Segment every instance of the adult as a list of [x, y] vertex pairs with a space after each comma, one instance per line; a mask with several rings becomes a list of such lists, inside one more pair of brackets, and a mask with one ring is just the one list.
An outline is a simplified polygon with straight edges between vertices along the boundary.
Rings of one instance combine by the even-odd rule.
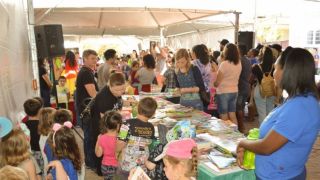
[[252, 69], [252, 73], [257, 82], [258, 82], [254, 88], [254, 99], [257, 109], [259, 123], [260, 121], [261, 124], [264, 119], [274, 107], [275, 96], [263, 97], [260, 92], [260, 87], [263, 76], [264, 75], [272, 74], [274, 69], [273, 66], [274, 60], [271, 48], [265, 46], [261, 49], [259, 54], [260, 62], [260, 63], [253, 66]]
[[[110, 110], [119, 111], [122, 109], [123, 102], [121, 97], [125, 92], [126, 87], [124, 74], [120, 73], [112, 73], [110, 76], [108, 84], [99, 91], [96, 97], [95, 103], [94, 104], [92, 108], [93, 116], [91, 124], [92, 130], [92, 145], [94, 145], [90, 147], [94, 152], [94, 150], [98, 135], [100, 134], [100, 120], [103, 115], [105, 112]], [[98, 158], [94, 155], [93, 154], [94, 157], [98, 174], [102, 174], [101, 171], [101, 162], [102, 158]]]
[[105, 63], [99, 66], [97, 71], [98, 79], [98, 85], [99, 89], [101, 89], [105, 86], [106, 86], [108, 81], [111, 70], [112, 70], [116, 60], [117, 60], [117, 55], [115, 50], [113, 49], [109, 49], [104, 52]]
[[151, 85], [155, 80], [156, 76], [154, 71], [155, 67], [155, 60], [153, 56], [149, 54], [143, 57], [143, 67], [139, 69], [135, 75], [135, 78], [138, 79], [141, 85], [141, 91], [147, 92], [151, 92]]
[[221, 41], [217, 41], [219, 42], [219, 46], [221, 54], [220, 55], [217, 60], [219, 64], [222, 62], [223, 57], [223, 53], [224, 47], [230, 42], [226, 39], [222, 39]]
[[47, 64], [48, 64], [46, 59], [44, 58], [39, 58], [38, 61], [39, 68], [39, 72], [40, 90], [40, 95], [43, 100], [44, 104], [44, 107], [51, 107], [50, 98], [50, 92], [51, 88], [53, 85], [50, 79], [49, 74], [47, 68]]
[[237, 46], [229, 42], [224, 49], [223, 54], [223, 58], [218, 70], [217, 78], [214, 84], [216, 88], [217, 93], [217, 97], [218, 111], [221, 119], [226, 120], [232, 120], [237, 125], [236, 110], [236, 104], [238, 93], [238, 87], [239, 79], [242, 67], [240, 61], [239, 52]]
[[238, 124], [238, 128], [240, 132], [244, 133], [244, 131], [245, 131], [243, 122], [244, 118], [244, 111], [245, 105], [250, 93], [250, 83], [249, 83], [251, 72], [251, 63], [249, 59], [245, 56], [247, 52], [247, 49], [245, 45], [238, 45], [239, 50], [240, 54], [240, 59], [242, 68], [239, 80], [238, 87], [238, 95], [237, 99], [236, 108], [237, 112], [236, 112]]
[[247, 54], [247, 56], [251, 62], [252, 65], [259, 63], [257, 57], [259, 55], [259, 51], [256, 49], [253, 48], [249, 50]]
[[155, 69], [157, 81], [160, 86], [164, 85], [163, 84], [163, 76], [165, 72], [167, 69], [166, 62], [168, 55], [168, 48], [164, 48], [158, 49], [160, 48], [156, 47], [156, 69]]
[[[307, 161], [313, 145], [317, 137], [320, 126], [320, 118], [319, 95], [316, 88], [315, 79], [315, 66], [314, 59], [311, 54], [307, 50], [299, 48], [294, 48], [289, 54], [284, 63], [281, 63], [279, 58], [275, 64], [275, 69], [274, 74], [275, 84], [287, 92], [289, 96], [282, 105], [273, 110], [266, 118], [261, 125], [259, 139], [255, 141], [245, 140], [240, 141], [237, 148], [237, 156], [238, 164], [242, 167], [243, 154], [246, 149], [256, 154], [255, 165], [255, 172], [258, 180], [261, 179], [306, 179], [306, 172], [305, 165]], [[280, 64], [285, 64], [282, 68]]]
[[65, 67], [65, 72], [64, 76], [66, 77], [66, 84], [69, 90], [70, 94], [70, 95], [74, 95], [73, 94], [75, 90], [75, 84], [78, 71], [79, 68], [78, 65], [75, 55], [72, 51], [68, 51], [66, 54]]
[[[194, 66], [197, 66], [200, 71], [204, 84], [205, 88], [205, 92], [203, 93], [207, 93], [208, 100], [209, 100], [210, 94], [209, 87], [211, 76], [211, 64], [209, 58], [209, 53], [207, 47], [203, 44], [199, 44], [201, 45], [197, 45], [192, 48], [192, 56], [193, 62], [192, 62]], [[204, 106], [204, 110], [207, 111], [207, 107], [209, 103], [202, 99], [203, 101]]]
[[205, 90], [204, 84], [202, 78], [201, 73], [197, 66], [193, 66], [191, 62], [191, 59], [186, 49], [179, 49], [176, 54], [176, 84], [181, 94], [180, 100], [180, 104], [186, 106], [192, 107], [199, 110], [203, 110], [203, 103], [200, 96], [199, 92]]
[[[86, 99], [90, 98], [94, 98], [96, 95], [98, 90], [98, 86], [95, 79], [94, 75], [94, 71], [97, 61], [97, 55], [96, 51], [92, 50], [88, 49], [90, 50], [85, 50], [83, 53], [84, 64], [78, 74], [76, 82], [76, 94], [75, 98], [77, 110], [78, 115], [82, 113], [85, 108], [84, 104]], [[94, 167], [95, 163], [94, 163], [92, 158], [91, 158], [90, 154], [94, 154], [94, 151], [90, 151], [89, 147], [92, 147], [89, 145], [93, 145], [91, 141], [89, 141], [90, 137], [91, 137], [90, 126], [87, 124], [82, 123], [78, 122], [78, 126], [80, 123], [84, 132], [84, 140], [85, 160], [85, 164], [89, 167]]]

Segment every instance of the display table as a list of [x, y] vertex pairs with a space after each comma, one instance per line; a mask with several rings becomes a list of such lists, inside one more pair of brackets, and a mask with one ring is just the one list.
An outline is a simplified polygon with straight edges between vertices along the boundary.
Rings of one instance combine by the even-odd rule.
[[221, 174], [214, 171], [202, 162], [200, 162], [198, 169], [198, 180], [254, 180], [256, 179], [255, 175], [254, 170], [248, 170], [248, 171], [237, 168], [230, 170], [226, 170], [226, 172], [222, 173]]
[[[203, 144], [206, 148], [208, 144], [210, 150], [199, 158], [198, 176], [197, 180], [208, 180], [212, 179], [223, 180], [252, 180], [256, 179], [254, 171], [252, 170], [247, 171], [240, 168], [236, 165], [234, 157], [233, 159], [233, 163], [228, 165], [226, 168], [220, 168], [212, 163], [209, 157], [213, 149], [219, 148], [232, 158], [231, 152], [235, 152], [238, 140], [245, 137], [242, 134], [236, 131], [237, 127], [235, 124], [226, 122], [216, 118], [212, 118], [211, 115], [207, 114], [204, 112], [190, 108], [182, 107], [165, 100], [159, 93], [150, 93], [140, 96], [136, 96], [133, 98], [139, 101], [143, 96], [153, 96], [159, 105], [154, 118], [148, 121], [155, 126], [158, 124], [163, 124], [169, 128], [171, 128], [178, 122], [182, 120], [190, 121], [191, 125], [196, 128], [197, 135], [195, 139], [203, 139], [199, 141], [196, 140], [199, 148]], [[124, 99], [130, 98], [127, 95]], [[214, 146], [210, 146], [211, 143]]]

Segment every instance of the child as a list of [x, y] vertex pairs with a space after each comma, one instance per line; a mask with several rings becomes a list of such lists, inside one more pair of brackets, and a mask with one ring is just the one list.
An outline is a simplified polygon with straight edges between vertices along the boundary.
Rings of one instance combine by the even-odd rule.
[[220, 117], [218, 115], [217, 109], [217, 106], [215, 102], [215, 98], [214, 98], [216, 94], [216, 89], [213, 85], [217, 78], [217, 74], [218, 68], [217, 64], [215, 62], [211, 62], [211, 74], [209, 90], [210, 90], [210, 102], [208, 106], [208, 111], [212, 113], [210, 114], [216, 117]]
[[117, 149], [124, 149], [122, 152], [121, 168], [120, 173], [123, 179], [127, 179], [129, 174], [130, 170], [138, 165], [145, 169], [144, 162], [147, 157], [148, 157], [149, 153], [149, 149], [148, 147], [151, 143], [154, 138], [154, 128], [152, 124], [147, 121], [154, 116], [157, 106], [157, 102], [153, 98], [147, 97], [142, 99], [141, 99], [138, 105], [138, 114], [136, 119], [129, 119], [121, 126], [119, 135], [118, 136], [119, 141], [118, 142]]
[[133, 61], [132, 64], [131, 72], [130, 76], [129, 81], [132, 87], [134, 87], [136, 89], [136, 93], [134, 94], [138, 94], [137, 92], [140, 90], [139, 85], [139, 81], [136, 77], [135, 79], [135, 76], [139, 68], [139, 62], [137, 61]]
[[27, 124], [26, 125], [30, 131], [30, 139], [31, 151], [33, 156], [37, 162], [37, 163], [40, 167], [41, 171], [42, 170], [44, 169], [43, 160], [41, 153], [39, 144], [40, 136], [38, 133], [39, 119], [39, 112], [42, 107], [42, 105], [39, 100], [33, 98], [25, 101], [24, 105], [24, 110], [27, 115], [28, 115], [28, 119], [25, 124]]
[[0, 169], [0, 179], [3, 180], [29, 180], [28, 174], [23, 169], [16, 167], [8, 165], [6, 165], [6, 166]]
[[[85, 175], [85, 166], [83, 161], [84, 159], [83, 133], [81, 129], [79, 128], [74, 128], [73, 126], [72, 131], [76, 141], [76, 143], [80, 152], [80, 158], [78, 158], [81, 162], [81, 173], [78, 174], [78, 178], [79, 180], [83, 180]], [[72, 115], [70, 111], [69, 110], [61, 109], [59, 110], [57, 110], [54, 115], [53, 118], [54, 123], [57, 123], [61, 125], [68, 122], [72, 122]], [[48, 160], [48, 162], [52, 161], [56, 158], [53, 152], [53, 143], [52, 138], [48, 138], [48, 140], [45, 145], [45, 150], [44, 150]]]
[[[52, 139], [53, 145], [53, 149], [54, 155], [61, 163], [70, 180], [78, 180], [78, 178], [77, 171], [81, 171], [81, 165], [82, 165], [81, 161], [79, 148], [77, 143], [76, 142], [75, 137], [72, 131], [72, 124], [69, 120], [62, 125], [57, 123], [56, 122], [53, 126], [53, 134], [50, 135], [49, 138]], [[56, 169], [52, 169], [51, 172], [49, 169], [49, 175], [47, 176], [52, 176], [54, 180], [57, 179], [56, 176]]]
[[70, 96], [70, 94], [69, 90], [66, 85], [66, 77], [62, 76], [60, 76], [58, 80], [58, 85], [56, 86], [57, 92], [58, 104], [57, 102], [58, 108], [61, 108], [68, 109], [68, 104]]
[[[33, 97], [35, 98], [32, 98], [38, 100], [41, 104], [41, 106], [42, 108], [44, 103], [41, 97]], [[22, 120], [23, 123], [26, 123], [28, 119], [28, 115], [26, 115]]]
[[35, 165], [31, 159], [31, 155], [29, 149], [30, 148], [29, 143], [26, 136], [22, 130], [20, 129], [15, 129], [17, 130], [12, 130], [10, 133], [5, 136], [1, 138], [0, 147], [1, 154], [0, 159], [1, 165], [9, 165], [13, 166], [18, 167], [26, 171], [30, 180], [37, 180], [36, 168]]
[[169, 180], [184, 179], [195, 179], [197, 173], [198, 157], [197, 146], [194, 140], [189, 138], [184, 139], [172, 141], [166, 145], [162, 154], [161, 154], [154, 160], [158, 161], [162, 159], [163, 159], [165, 165], [165, 169], [164, 170], [166, 175]]
[[[40, 149], [43, 159], [44, 163], [44, 167], [47, 167], [48, 163], [47, 157], [44, 151], [45, 144], [48, 138], [49, 132], [51, 131], [53, 123], [53, 116], [56, 111], [55, 109], [48, 107], [41, 109], [39, 113], [39, 118], [38, 133], [40, 134], [40, 138], [39, 143]], [[44, 171], [44, 176], [46, 176], [46, 171]]]
[[118, 112], [114, 111], [109, 111], [104, 114], [104, 115], [101, 120], [100, 126], [101, 130], [101, 134], [100, 134], [96, 143], [95, 149], [95, 153], [97, 157], [99, 157], [103, 156], [103, 158], [101, 166], [101, 170], [105, 180], [112, 180], [114, 175], [116, 172], [118, 165], [118, 163], [116, 157], [116, 144], [118, 132], [120, 128], [122, 121], [122, 117]]

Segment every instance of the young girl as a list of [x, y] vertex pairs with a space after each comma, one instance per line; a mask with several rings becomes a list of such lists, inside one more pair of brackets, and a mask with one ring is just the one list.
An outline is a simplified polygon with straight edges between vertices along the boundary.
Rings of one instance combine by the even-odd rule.
[[13, 166], [18, 167], [26, 171], [30, 180], [37, 180], [36, 168], [35, 165], [31, 159], [31, 154], [29, 150], [30, 148], [29, 143], [26, 136], [22, 130], [18, 129], [14, 130], [13, 130], [8, 134], [1, 139], [0, 146], [1, 155], [0, 158], [1, 165], [6, 166], [4, 165], [9, 165]]
[[191, 60], [188, 53], [186, 49], [179, 49], [176, 54], [176, 78], [177, 86], [179, 89], [181, 94], [180, 103], [182, 105], [192, 107], [199, 110], [203, 110], [203, 103], [200, 97], [200, 93], [201, 91], [205, 91], [205, 88], [203, 80], [200, 71], [197, 66], [193, 66], [191, 63]]
[[96, 145], [95, 149], [95, 153], [97, 157], [99, 157], [103, 156], [103, 158], [101, 166], [101, 170], [104, 177], [104, 179], [109, 180], [113, 179], [113, 177], [116, 172], [118, 164], [116, 157], [116, 145], [118, 132], [122, 122], [122, 117], [118, 112], [114, 111], [109, 111], [104, 114], [104, 115], [101, 120], [100, 129], [101, 127], [101, 135], [99, 135]]
[[136, 74], [139, 69], [139, 62], [137, 61], [133, 61], [132, 64], [132, 68], [129, 80], [132, 87], [134, 87], [136, 90], [135, 94], [138, 94], [139, 88], [139, 80], [136, 78], [135, 77]]
[[[48, 107], [40, 110], [39, 114], [39, 118], [38, 133], [40, 134], [40, 138], [39, 143], [40, 149], [43, 159], [44, 163], [44, 167], [47, 167], [48, 163], [47, 157], [44, 151], [45, 144], [48, 138], [48, 136], [52, 128], [53, 122], [53, 116], [56, 111], [55, 109]], [[46, 171], [44, 171], [44, 175], [46, 176]]]
[[135, 76], [139, 81], [141, 85], [141, 91], [147, 92], [151, 92], [151, 85], [155, 80], [156, 76], [154, 71], [156, 62], [155, 61], [154, 57], [151, 55], [145, 55], [143, 58], [143, 60], [144, 66], [138, 70]]
[[[81, 169], [81, 160], [79, 148], [72, 130], [72, 124], [69, 120], [62, 125], [57, 123], [56, 122], [53, 126], [53, 133], [49, 135], [50, 140], [52, 137], [53, 147], [53, 152], [56, 159], [60, 161], [62, 165], [70, 180], [78, 180], [77, 170], [78, 171], [82, 170]], [[52, 169], [52, 170], [48, 172], [51, 173], [47, 176], [52, 176], [54, 180], [57, 179], [56, 169]]]
[[[197, 175], [198, 157], [198, 153], [197, 146], [194, 140], [189, 138], [184, 139], [171, 141], [165, 146], [162, 153], [154, 159], [156, 161], [160, 161], [162, 158], [165, 166], [164, 170], [166, 177], [170, 180], [186, 180], [195, 179]], [[131, 175], [134, 172], [130, 172]]]

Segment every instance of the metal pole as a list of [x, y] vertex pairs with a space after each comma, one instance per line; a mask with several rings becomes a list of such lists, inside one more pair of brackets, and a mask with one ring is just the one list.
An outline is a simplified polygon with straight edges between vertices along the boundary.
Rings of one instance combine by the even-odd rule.
[[40, 96], [40, 87], [39, 78], [38, 67], [37, 52], [35, 39], [34, 28], [35, 23], [34, 18], [33, 0], [27, 0], [28, 26], [29, 41], [30, 51], [31, 55], [30, 58], [32, 62], [33, 77], [36, 81], [37, 87], [37, 89], [34, 89], [36, 95], [39, 96]]
[[165, 46], [165, 42], [163, 41], [165, 41], [164, 34], [164, 27], [160, 27], [160, 46], [163, 47]]
[[239, 26], [239, 18], [240, 12], [234, 12], [235, 16], [235, 27], [234, 36], [234, 40], [235, 44], [238, 44], [238, 40]]

